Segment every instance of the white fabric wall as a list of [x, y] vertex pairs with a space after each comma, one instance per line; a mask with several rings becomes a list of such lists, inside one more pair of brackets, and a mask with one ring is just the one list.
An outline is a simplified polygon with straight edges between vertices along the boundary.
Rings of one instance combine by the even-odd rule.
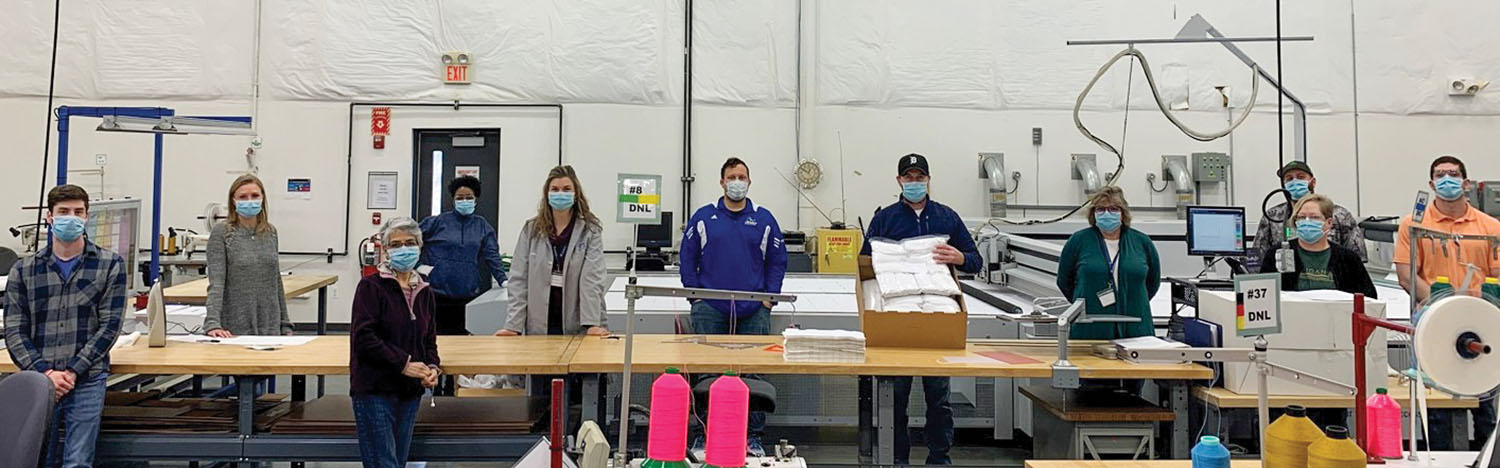
[[[752, 165], [752, 197], [793, 229], [827, 224], [775, 172], [790, 172], [798, 156], [797, 88], [803, 86], [800, 146], [804, 156], [821, 161], [829, 177], [808, 195], [827, 211], [845, 205], [850, 222], [895, 199], [891, 164], [908, 151], [927, 154], [934, 164], [934, 196], [972, 217], [985, 214], [975, 154], [983, 151], [1006, 152], [1008, 169], [1024, 173], [1015, 203], [1066, 204], [1080, 200], [1079, 184], [1066, 178], [1068, 153], [1103, 153], [1074, 129], [1070, 111], [1080, 89], [1116, 47], [1065, 47], [1068, 39], [1170, 37], [1196, 12], [1232, 37], [1272, 35], [1274, 18], [1270, 2], [1164, 0], [1043, 2], [979, 0], [807, 0], [802, 7], [801, 78], [798, 74], [798, 6], [790, 0], [720, 0], [695, 2], [693, 206], [704, 204], [719, 194], [716, 172], [724, 157], [740, 156]], [[396, 108], [387, 150], [371, 150], [365, 112], [354, 116], [353, 198], [345, 201], [347, 103], [354, 100], [562, 103], [565, 109], [564, 161], [577, 167], [602, 219], [614, 220], [608, 195], [619, 171], [663, 174], [667, 209], [680, 212], [683, 0], [327, 1], [263, 0], [259, 170], [272, 192], [271, 209], [286, 251], [339, 250], [372, 231], [363, 196], [366, 170], [398, 170], [409, 181], [409, 128], [422, 124], [454, 128], [503, 126], [508, 147], [502, 157], [501, 249], [508, 249], [556, 152], [556, 113]], [[1500, 88], [1469, 98], [1448, 97], [1445, 86], [1449, 77], [1500, 78], [1500, 40], [1489, 23], [1500, 14], [1500, 3], [1361, 1], [1284, 2], [1284, 34], [1316, 36], [1316, 41], [1284, 44], [1284, 79], [1310, 107], [1309, 152], [1322, 192], [1367, 215], [1400, 213], [1424, 181], [1422, 170], [1434, 155], [1450, 153], [1467, 159], [1475, 179], [1496, 178]], [[180, 114], [247, 115], [250, 111], [254, 2], [240, 0], [166, 1], [80, 0], [63, 3], [56, 105], [141, 105], [174, 107]], [[0, 225], [30, 223], [40, 173], [52, 20], [51, 2], [17, 2], [0, 19], [0, 129], [10, 162], [0, 176]], [[1165, 206], [1173, 201], [1146, 188], [1145, 173], [1158, 171], [1160, 155], [1223, 150], [1235, 155], [1236, 203], [1251, 206], [1277, 184], [1275, 93], [1263, 86], [1257, 110], [1231, 141], [1195, 142], [1175, 130], [1157, 113], [1138, 69], [1132, 84], [1125, 174], [1120, 182], [1133, 204]], [[1183, 118], [1199, 129], [1219, 128], [1227, 116], [1213, 87], [1229, 86], [1234, 107], [1248, 101], [1250, 72], [1216, 45], [1143, 45], [1167, 100], [1189, 106]], [[223, 199], [226, 185], [243, 165], [246, 137], [168, 137], [164, 226], [191, 226], [206, 202]], [[93, 176], [73, 178], [89, 190], [150, 200], [150, 137], [98, 133], [91, 119], [78, 119], [71, 140], [73, 169], [91, 168], [95, 152], [112, 156], [103, 188]], [[1127, 88], [1124, 63], [1098, 85], [1082, 117], [1103, 137], [1118, 144]], [[436, 70], [440, 51], [474, 52], [473, 85], [443, 85]], [[284, 200], [277, 192], [289, 176], [314, 178], [314, 200]], [[299, 268], [343, 274], [342, 287], [354, 287], [351, 258]], [[1274, 73], [1274, 45], [1245, 44], [1243, 48]], [[610, 224], [606, 248], [620, 249], [630, 241], [629, 227]], [[1359, 157], [1355, 156], [1354, 58], [1358, 63]], [[346, 202], [351, 209], [350, 239], [338, 238]], [[334, 321], [347, 318], [346, 294], [332, 303]], [[1044, 145], [1031, 146], [1030, 128], [1044, 128]], [[1211, 188], [1204, 200], [1222, 200], [1222, 188]], [[299, 320], [311, 318], [310, 306], [298, 305]], [[1350, 5], [1359, 18], [1351, 42]], [[15, 247], [19, 241], [0, 235], [0, 245]]]

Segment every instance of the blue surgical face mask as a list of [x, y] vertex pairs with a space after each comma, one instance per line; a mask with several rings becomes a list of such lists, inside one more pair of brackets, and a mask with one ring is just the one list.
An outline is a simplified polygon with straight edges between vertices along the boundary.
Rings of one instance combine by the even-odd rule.
[[1118, 212], [1108, 211], [1100, 211], [1095, 213], [1095, 221], [1098, 228], [1105, 232], [1115, 232], [1119, 230], [1122, 225], [1122, 214]]
[[902, 182], [902, 194], [905, 199], [910, 202], [915, 203], [922, 201], [927, 197], [928, 184], [925, 182]]
[[392, 249], [388, 252], [389, 259], [388, 264], [390, 268], [398, 272], [403, 272], [412, 271], [416, 266], [420, 258], [420, 251], [419, 247], [413, 246], [406, 246]]
[[246, 218], [252, 218], [257, 216], [261, 213], [263, 205], [262, 200], [237, 200], [235, 203], [236, 213], [240, 216]]
[[470, 215], [474, 213], [476, 206], [476, 200], [472, 199], [465, 199], [463, 200], [456, 200], [454, 203], [454, 207], [457, 212], [463, 215]]
[[1284, 187], [1290, 194], [1293, 200], [1299, 200], [1310, 193], [1310, 186], [1308, 180], [1298, 179], [1294, 179], [1285, 183]]
[[725, 184], [726, 195], [730, 200], [738, 202], [748, 198], [749, 182], [744, 180], [730, 180]]
[[556, 192], [549, 192], [547, 200], [549, 205], [553, 210], [560, 211], [567, 210], [573, 207], [575, 200], [575, 192], [558, 191]]
[[1299, 220], [1295, 223], [1298, 237], [1304, 242], [1310, 244], [1318, 242], [1324, 235], [1325, 222], [1321, 221], [1309, 219]]
[[64, 242], [73, 242], [83, 235], [85, 228], [85, 222], [83, 218], [75, 216], [62, 215], [53, 217], [51, 230], [54, 237]]
[[1463, 179], [1451, 175], [1439, 178], [1434, 184], [1437, 196], [1441, 199], [1447, 201], [1456, 201], [1464, 195], [1463, 184]]

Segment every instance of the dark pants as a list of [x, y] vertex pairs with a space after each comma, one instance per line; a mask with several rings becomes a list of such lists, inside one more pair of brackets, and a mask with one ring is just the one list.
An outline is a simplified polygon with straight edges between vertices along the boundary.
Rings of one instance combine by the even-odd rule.
[[83, 468], [92, 467], [105, 399], [108, 372], [97, 372], [92, 375], [77, 379], [73, 390], [66, 394], [55, 406], [46, 451], [46, 467]]
[[466, 326], [466, 310], [467, 304], [476, 298], [472, 297], [457, 298], [440, 295], [435, 295], [435, 319], [438, 335], [471, 335]]
[[[952, 463], [948, 453], [953, 444], [954, 432], [953, 412], [949, 401], [950, 393], [950, 377], [922, 377], [923, 389], [926, 405], [926, 423], [924, 433], [929, 451], [926, 461], [926, 465], [948, 465]], [[895, 465], [905, 465], [909, 463], [910, 447], [910, 437], [908, 429], [908, 405], [913, 383], [910, 377], [884, 378], [892, 384], [894, 392], [894, 443], [893, 452]]]
[[351, 395], [354, 412], [361, 459], [365, 468], [404, 468], [409, 452], [413, 431], [421, 400], [421, 395], [405, 398], [382, 395]]
[[[1429, 416], [1429, 433], [1432, 438], [1429, 442], [1432, 450], [1439, 451], [1464, 451], [1474, 449], [1486, 442], [1496, 428], [1497, 411], [1496, 400], [1488, 399], [1480, 403], [1479, 407], [1471, 410], [1473, 420], [1474, 440], [1470, 447], [1452, 447], [1451, 437], [1452, 427], [1445, 419]], [[1496, 395], [1492, 393], [1481, 399]]]
[[[438, 335], [459, 335], [463, 336], [472, 335], [466, 328], [466, 306], [475, 298], [456, 298], [435, 294], [435, 319]], [[439, 395], [448, 396], [455, 395], [457, 377], [452, 375], [445, 375], [441, 378], [435, 393]]]
[[[551, 413], [552, 407], [551, 380], [556, 379], [564, 379], [566, 403], [561, 406], [564, 411], [570, 411], [573, 405], [582, 403], [582, 376], [554, 375], [530, 375], [527, 380], [528, 396], [541, 399], [544, 404], [543, 417], [538, 420], [534, 429], [543, 430], [551, 427]], [[562, 429], [565, 434], [575, 432], [575, 428], [579, 427], [581, 421], [570, 414], [567, 426]]]
[[[731, 333], [731, 321], [728, 315], [703, 302], [692, 305], [690, 316], [695, 334], [722, 335]], [[734, 321], [733, 326], [734, 334], [749, 335], [771, 335], [770, 311], [762, 306], [754, 313]], [[754, 438], [763, 437], [766, 424], [766, 413], [752, 410], [749, 414], [747, 436]], [[747, 374], [742, 378], [761, 380], [760, 376]], [[695, 376], [695, 382], [712, 377], [708, 375]]]

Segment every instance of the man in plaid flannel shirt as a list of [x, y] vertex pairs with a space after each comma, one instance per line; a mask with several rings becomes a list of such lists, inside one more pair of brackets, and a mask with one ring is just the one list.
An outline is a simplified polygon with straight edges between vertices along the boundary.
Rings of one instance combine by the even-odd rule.
[[5, 339], [11, 358], [19, 369], [43, 372], [53, 383], [57, 403], [47, 443], [46, 467], [91, 467], [100, 425], [109, 367], [108, 354], [118, 335], [126, 301], [126, 266], [120, 256], [89, 241], [83, 233], [88, 216], [88, 194], [81, 188], [70, 184], [53, 188], [48, 195], [49, 222], [51, 226], [51, 244], [37, 254], [17, 262], [9, 274], [4, 303]]

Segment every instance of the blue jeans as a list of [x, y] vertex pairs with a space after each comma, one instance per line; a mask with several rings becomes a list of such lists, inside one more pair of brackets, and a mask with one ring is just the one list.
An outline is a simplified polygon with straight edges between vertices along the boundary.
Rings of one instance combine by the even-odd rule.
[[87, 468], [92, 466], [105, 399], [107, 372], [97, 372], [92, 375], [78, 379], [73, 390], [64, 396], [55, 406], [46, 452], [46, 467]]
[[406, 398], [384, 395], [351, 395], [354, 412], [361, 459], [365, 468], [404, 468], [409, 452], [413, 431], [421, 400], [421, 395]]
[[[695, 334], [731, 334], [731, 324], [729, 315], [719, 311], [706, 303], [700, 301], [691, 307], [690, 318]], [[770, 310], [762, 306], [753, 314], [736, 320], [733, 328], [734, 334], [751, 335], [771, 335]], [[766, 424], [766, 413], [752, 410], [749, 414], [747, 436], [754, 438], [763, 437]], [[762, 380], [759, 375], [746, 374], [744, 378]], [[706, 379], [710, 376], [699, 376]]]
[[[948, 454], [953, 444], [954, 432], [953, 412], [949, 401], [950, 393], [950, 377], [922, 377], [926, 406], [926, 423], [924, 432], [929, 453], [926, 460], [926, 465], [948, 465], [953, 464]], [[896, 465], [905, 465], [909, 463], [910, 441], [907, 410], [912, 388], [912, 378], [908, 377], [885, 378], [892, 384], [894, 392], [894, 438], [893, 457]]]

